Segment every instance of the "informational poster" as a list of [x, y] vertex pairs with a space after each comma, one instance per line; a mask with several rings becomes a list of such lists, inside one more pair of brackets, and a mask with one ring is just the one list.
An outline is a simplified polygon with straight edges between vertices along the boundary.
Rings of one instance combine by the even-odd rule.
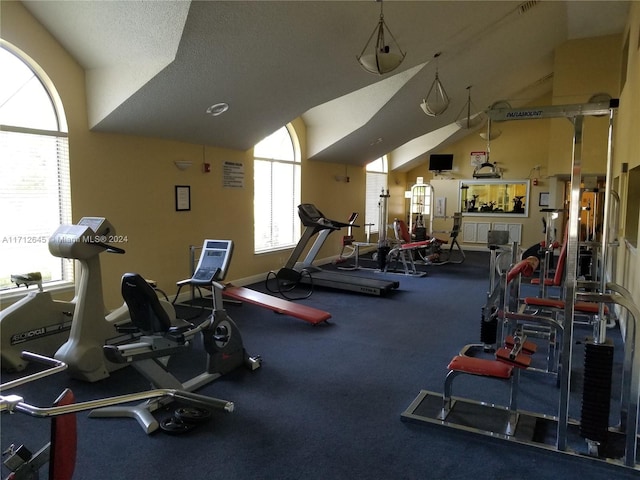
[[244, 188], [244, 164], [241, 162], [236, 162], [224, 161], [223, 164], [223, 187], [228, 188]]
[[475, 151], [470, 153], [470, 157], [471, 165], [475, 167], [481, 165], [487, 161], [487, 152], [485, 151]]
[[190, 186], [182, 185], [175, 185], [175, 207], [176, 211], [188, 211], [191, 209], [190, 200]]

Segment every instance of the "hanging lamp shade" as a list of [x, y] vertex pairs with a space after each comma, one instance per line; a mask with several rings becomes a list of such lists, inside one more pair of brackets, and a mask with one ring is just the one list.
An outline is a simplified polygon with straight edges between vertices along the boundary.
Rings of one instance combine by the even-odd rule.
[[[435, 78], [426, 96], [420, 106], [426, 115], [435, 117], [443, 113], [448, 107], [450, 103], [450, 100], [439, 78], [437, 64], [436, 66]], [[437, 59], [441, 55], [438, 53], [433, 57]]]
[[[379, 21], [360, 54], [356, 57], [361, 66], [370, 73], [381, 75], [395, 70], [402, 62], [406, 55], [401, 49], [385, 22], [381, 3]], [[375, 37], [375, 43], [372, 41]], [[389, 44], [386, 40], [390, 40]]]
[[486, 131], [480, 132], [479, 135], [483, 140], [489, 141], [493, 140], [499, 137], [502, 133], [502, 131], [498, 129], [492, 128], [491, 120], [490, 117], [487, 121], [487, 127]]
[[468, 99], [466, 103], [463, 108], [458, 115], [456, 123], [460, 128], [465, 129], [471, 129], [476, 127], [480, 125], [485, 121], [485, 117], [481, 112], [477, 110], [475, 106], [471, 100], [471, 93], [470, 95], [471, 86], [467, 86], [468, 94]]
[[[502, 133], [502, 131], [493, 127], [492, 124], [491, 118], [487, 118], [487, 127], [486, 131], [479, 133], [480, 137], [488, 141], [493, 140], [499, 137]], [[490, 106], [489, 110], [501, 108], [511, 108], [511, 105], [506, 101], [497, 101]]]

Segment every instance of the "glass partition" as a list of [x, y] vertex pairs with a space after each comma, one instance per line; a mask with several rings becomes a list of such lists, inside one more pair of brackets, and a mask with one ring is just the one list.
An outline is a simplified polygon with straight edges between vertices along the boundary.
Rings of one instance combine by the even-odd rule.
[[460, 180], [460, 210], [466, 215], [472, 216], [499, 215], [507, 215], [528, 216], [529, 196], [529, 180], [521, 180], [486, 179], [482, 180]]

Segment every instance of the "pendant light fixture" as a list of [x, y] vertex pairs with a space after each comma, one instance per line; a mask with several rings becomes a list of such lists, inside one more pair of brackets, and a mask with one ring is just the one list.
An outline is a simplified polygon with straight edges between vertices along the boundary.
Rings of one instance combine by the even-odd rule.
[[[500, 129], [492, 128], [492, 122], [490, 116], [487, 119], [487, 128], [485, 132], [480, 132], [480, 137], [487, 141], [493, 140], [499, 137], [502, 133]], [[505, 108], [511, 108], [511, 105], [506, 101], [497, 101], [490, 106], [489, 110]]]
[[443, 113], [448, 107], [450, 103], [450, 100], [442, 84], [439, 79], [437, 60], [441, 53], [439, 52], [434, 55], [436, 62], [436, 68], [434, 80], [426, 96], [420, 106], [426, 115], [435, 117]]
[[[471, 100], [471, 96], [470, 91], [472, 87], [468, 86], [467, 88], [468, 92], [468, 99], [466, 103], [463, 108], [458, 115], [456, 123], [460, 128], [465, 129], [471, 129], [476, 127], [482, 124], [485, 119], [483, 113], [479, 112]], [[474, 112], [472, 115], [472, 111]]]
[[[380, 0], [380, 16], [377, 24], [362, 51], [356, 58], [360, 64], [367, 72], [380, 75], [393, 71], [401, 64], [407, 54], [402, 51], [394, 37], [384, 21], [383, 8], [382, 1]], [[392, 41], [388, 44], [385, 36]], [[374, 45], [372, 41], [375, 35], [376, 40]]]

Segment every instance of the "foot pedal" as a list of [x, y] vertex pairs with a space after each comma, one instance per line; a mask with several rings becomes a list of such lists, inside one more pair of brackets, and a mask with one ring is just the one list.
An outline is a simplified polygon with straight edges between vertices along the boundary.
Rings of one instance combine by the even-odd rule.
[[519, 368], [528, 368], [531, 363], [531, 358], [528, 354], [520, 353], [514, 356], [511, 349], [504, 347], [496, 351], [496, 359], [500, 361]]
[[[537, 349], [537, 345], [533, 342], [525, 340], [521, 346], [522, 353], [530, 355], [536, 353]], [[506, 336], [505, 342], [505, 346], [512, 349], [516, 344], [515, 340], [513, 336]]]
[[6, 467], [13, 472], [17, 471], [20, 467], [31, 460], [33, 455], [24, 445], [20, 445], [17, 449], [12, 443], [8, 449], [3, 452], [3, 455], [8, 455], [8, 458], [3, 462]]

